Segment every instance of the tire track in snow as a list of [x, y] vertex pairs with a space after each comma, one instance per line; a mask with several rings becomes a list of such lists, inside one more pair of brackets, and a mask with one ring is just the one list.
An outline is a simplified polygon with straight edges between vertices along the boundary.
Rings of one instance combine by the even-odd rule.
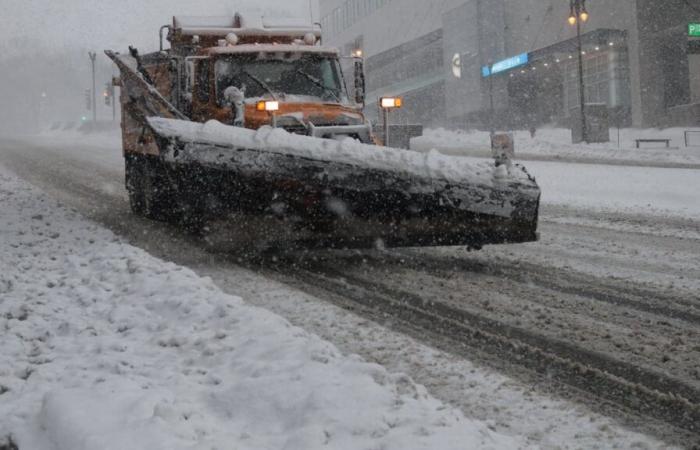
[[[700, 302], [666, 294], [639, 286], [632, 286], [628, 283], [621, 284], [599, 278], [561, 270], [552, 271], [552, 268], [525, 262], [514, 263], [506, 260], [500, 260], [495, 264], [488, 264], [468, 259], [447, 259], [425, 254], [420, 255], [421, 265], [416, 264], [416, 252], [400, 252], [407, 257], [404, 261], [412, 268], [418, 270], [428, 267], [444, 270], [456, 268], [463, 271], [499, 277], [525, 284], [533, 284], [540, 287], [566, 294], [574, 295], [613, 305], [626, 307], [651, 314], [684, 321], [694, 324], [700, 324]], [[439, 272], [431, 269], [430, 273], [439, 276]], [[394, 259], [394, 264], [401, 264], [401, 260]]]
[[327, 264], [313, 265], [290, 270], [288, 265], [274, 267], [278, 272], [353, 301], [364, 307], [406, 323], [409, 327], [415, 327], [453, 341], [457, 350], [464, 347], [494, 354], [501, 358], [589, 393], [604, 401], [612, 402], [636, 413], [657, 419], [700, 436], [700, 390], [660, 372], [624, 362], [605, 354], [595, 352], [527, 330], [522, 329], [427, 298], [415, 293], [397, 290], [332, 269]]

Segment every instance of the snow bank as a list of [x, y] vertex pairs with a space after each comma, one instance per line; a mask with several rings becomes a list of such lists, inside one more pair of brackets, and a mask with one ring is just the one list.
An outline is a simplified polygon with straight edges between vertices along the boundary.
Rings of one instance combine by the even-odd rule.
[[[684, 129], [680, 128], [666, 129], [621, 129], [619, 146], [617, 139], [617, 129], [611, 129], [611, 142], [602, 144], [571, 144], [571, 130], [558, 128], [543, 128], [538, 130], [533, 139], [528, 131], [518, 131], [514, 132], [516, 157], [520, 159], [542, 159], [616, 163], [634, 163], [668, 165], [672, 164], [700, 165], [700, 133], [690, 134], [690, 147], [685, 148]], [[411, 148], [417, 151], [426, 152], [435, 149], [450, 155], [479, 156], [483, 157], [490, 156], [490, 140], [488, 132], [472, 131], [453, 131], [440, 129], [426, 129], [423, 136], [412, 139]], [[671, 139], [671, 149], [666, 149], [664, 144], [642, 144], [642, 148], [636, 149], [635, 139], [660, 139]], [[698, 127], [692, 131], [700, 131]]]
[[532, 161], [528, 163], [528, 169], [537, 179], [542, 190], [542, 203], [549, 206], [557, 206], [603, 212], [612, 212], [618, 215], [635, 215], [682, 218], [700, 220], [700, 202], [697, 197], [700, 190], [700, 172], [696, 169], [682, 169], [647, 167], [635, 167], [611, 165], [570, 164], [553, 162]]
[[492, 432], [484, 424], [466, 419], [460, 413], [445, 407], [405, 376], [390, 374], [383, 367], [341, 355], [336, 348], [265, 310], [254, 308], [218, 290], [210, 280], [199, 278], [193, 272], [155, 258], [122, 242], [109, 232], [78, 217], [17, 180], [0, 171], [0, 200], [4, 208], [0, 220], [0, 383], [0, 440], [9, 435], [23, 450], [140, 449], [316, 449], [406, 449], [521, 448], [514, 439]]

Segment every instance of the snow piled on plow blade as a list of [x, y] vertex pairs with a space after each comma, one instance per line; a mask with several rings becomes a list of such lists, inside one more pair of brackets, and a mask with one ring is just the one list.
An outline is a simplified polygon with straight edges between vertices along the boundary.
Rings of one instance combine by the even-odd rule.
[[196, 163], [206, 166], [237, 171], [250, 175], [265, 173], [295, 178], [308, 177], [337, 187], [359, 191], [380, 191], [389, 189], [411, 195], [432, 196], [442, 207], [507, 218], [515, 217], [536, 222], [540, 191], [534, 179], [520, 166], [505, 167], [486, 162], [476, 163], [467, 159], [443, 155], [435, 151], [425, 154], [410, 151], [363, 144], [350, 139], [339, 141], [291, 134], [282, 129], [264, 127], [257, 131], [224, 125], [217, 121], [203, 123], [151, 117], [148, 121], [156, 136], [167, 141], [160, 149], [171, 162]]

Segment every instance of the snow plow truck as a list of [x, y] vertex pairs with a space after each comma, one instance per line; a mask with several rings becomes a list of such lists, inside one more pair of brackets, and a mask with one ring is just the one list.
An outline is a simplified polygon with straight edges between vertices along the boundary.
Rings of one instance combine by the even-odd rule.
[[[364, 77], [361, 59], [354, 62], [354, 95], [350, 96], [341, 68], [339, 50], [322, 46], [320, 29], [291, 20], [276, 21], [237, 14], [232, 17], [175, 17], [172, 24], [160, 28], [161, 50], [143, 55], [131, 47], [128, 54], [105, 51], [122, 73], [113, 81], [121, 87], [122, 129], [126, 174], [126, 185], [132, 212], [152, 219], [174, 222], [203, 231], [227, 227], [228, 245], [259, 249], [292, 247], [355, 248], [462, 245], [477, 249], [487, 244], [516, 243], [536, 240], [540, 189], [524, 168], [509, 162], [476, 162], [432, 152], [426, 154], [381, 146], [364, 114]], [[171, 46], [164, 50], [164, 36]]]

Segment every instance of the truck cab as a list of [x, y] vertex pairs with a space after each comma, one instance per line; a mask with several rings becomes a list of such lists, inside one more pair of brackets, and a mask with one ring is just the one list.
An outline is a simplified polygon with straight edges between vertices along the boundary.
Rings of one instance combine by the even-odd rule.
[[195, 121], [204, 122], [214, 119], [226, 124], [253, 129], [270, 126], [283, 128], [289, 132], [327, 138], [349, 137], [367, 143], [373, 142], [371, 126], [362, 113], [364, 98], [364, 80], [361, 59], [355, 59], [354, 97], [349, 94], [340, 63], [341, 57], [338, 50], [321, 46], [319, 30], [292, 23], [275, 24], [264, 19], [252, 24], [237, 14], [229, 24], [223, 19], [175, 18], [167, 34], [172, 46], [171, 55], [178, 67], [181, 82], [175, 86], [179, 107]]

